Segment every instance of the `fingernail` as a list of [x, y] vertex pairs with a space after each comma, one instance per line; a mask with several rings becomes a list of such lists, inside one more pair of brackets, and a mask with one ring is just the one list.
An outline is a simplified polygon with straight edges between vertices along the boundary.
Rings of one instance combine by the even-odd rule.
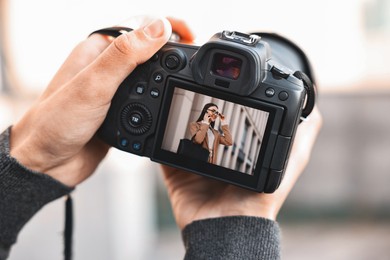
[[148, 35], [153, 38], [157, 38], [162, 36], [164, 32], [164, 23], [161, 19], [158, 19], [154, 20], [145, 27], [144, 28], [144, 32]]

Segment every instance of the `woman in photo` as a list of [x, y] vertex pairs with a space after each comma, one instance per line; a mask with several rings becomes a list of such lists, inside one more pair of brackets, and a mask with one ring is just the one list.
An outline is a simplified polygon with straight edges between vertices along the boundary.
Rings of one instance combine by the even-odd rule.
[[[190, 128], [191, 137], [193, 142], [201, 145], [210, 152], [208, 162], [216, 164], [218, 147], [220, 143], [221, 145], [231, 146], [233, 142], [231, 134], [227, 123], [226, 122], [225, 116], [218, 111], [218, 106], [213, 103], [209, 103], [204, 106], [200, 115], [196, 122], [191, 122], [189, 126]], [[218, 130], [214, 129], [215, 122], [218, 117], [221, 121], [222, 135]]]

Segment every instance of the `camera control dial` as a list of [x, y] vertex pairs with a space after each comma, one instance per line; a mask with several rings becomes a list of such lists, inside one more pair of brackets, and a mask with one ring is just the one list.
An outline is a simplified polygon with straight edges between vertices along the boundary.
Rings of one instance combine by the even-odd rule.
[[177, 69], [180, 65], [180, 60], [176, 55], [172, 54], [171, 54], [167, 56], [165, 60], [165, 65], [168, 69], [173, 70]]
[[144, 105], [139, 103], [131, 103], [124, 107], [121, 113], [121, 123], [124, 128], [131, 134], [137, 135], [141, 135], [147, 132], [150, 128], [152, 124], [152, 117], [151, 113], [148, 108]]
[[187, 60], [186, 56], [183, 52], [183, 51], [176, 49], [167, 49], [163, 55], [162, 60], [162, 65], [165, 70], [172, 72], [176, 72], [184, 68], [187, 62]]

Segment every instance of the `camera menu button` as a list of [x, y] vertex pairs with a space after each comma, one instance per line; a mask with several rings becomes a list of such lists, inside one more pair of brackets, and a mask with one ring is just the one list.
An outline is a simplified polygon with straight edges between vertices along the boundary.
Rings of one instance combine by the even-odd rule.
[[158, 89], [154, 88], [150, 91], [150, 95], [154, 98], [155, 98], [159, 97], [160, 93]]

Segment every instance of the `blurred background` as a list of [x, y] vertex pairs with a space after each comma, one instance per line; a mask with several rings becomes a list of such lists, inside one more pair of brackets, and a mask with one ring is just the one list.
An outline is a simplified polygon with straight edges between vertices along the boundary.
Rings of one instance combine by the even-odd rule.
[[[276, 32], [294, 41], [305, 51], [312, 63], [320, 91], [319, 106], [324, 118], [324, 124], [309, 165], [292, 192], [280, 214], [279, 220], [282, 230], [282, 259], [389, 259], [390, 245], [390, 116], [390, 0], [343, 0], [311, 1], [307, 0], [241, 1], [201, 1], [191, 2], [175, 1], [69, 0], [48, 1], [0, 0], [0, 130], [15, 122], [40, 94], [75, 45], [94, 30], [116, 24], [134, 15], [151, 14], [184, 18], [196, 34], [198, 44], [202, 44], [217, 31], [225, 30]], [[78, 187], [74, 194], [75, 212], [74, 259], [141, 259], [183, 259], [184, 251], [179, 231], [175, 224], [157, 165], [146, 159], [112, 149], [94, 176]], [[29, 259], [62, 259], [62, 243], [64, 200], [58, 200], [46, 206], [25, 226], [11, 252], [10, 260]]]

